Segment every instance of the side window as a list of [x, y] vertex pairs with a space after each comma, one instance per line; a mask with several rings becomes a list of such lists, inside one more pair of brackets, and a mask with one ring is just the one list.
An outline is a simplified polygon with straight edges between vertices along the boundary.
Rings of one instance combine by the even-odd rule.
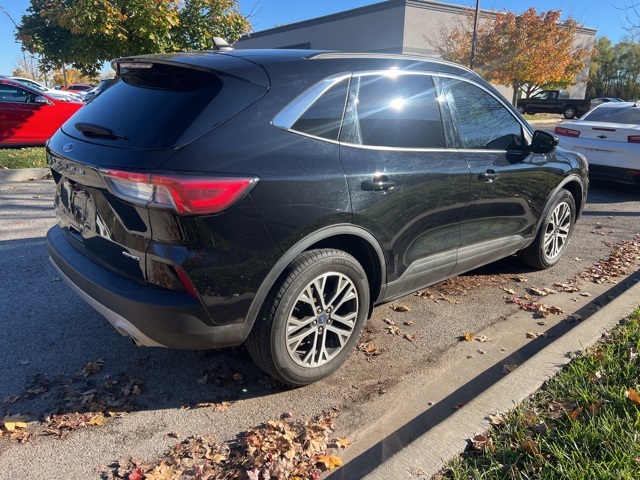
[[0, 102], [9, 102], [13, 103], [15, 102], [24, 103], [29, 102], [33, 95], [29, 92], [20, 88], [10, 85], [0, 85]]
[[354, 77], [351, 82], [345, 118], [340, 139], [343, 142], [361, 145], [402, 148], [445, 148], [445, 140], [440, 110], [432, 78], [424, 75], [398, 74], [400, 75], [377, 75]]
[[494, 97], [487, 92], [472, 84], [458, 80], [448, 79], [447, 83], [455, 103], [451, 106], [453, 116], [457, 118], [459, 136], [463, 148], [474, 149], [509, 150], [521, 149], [523, 145], [522, 127], [513, 115]]
[[290, 129], [303, 133], [332, 140], [337, 140], [344, 110], [347, 92], [348, 83], [348, 79], [345, 79], [332, 86], [317, 99], [311, 105], [292, 125]]

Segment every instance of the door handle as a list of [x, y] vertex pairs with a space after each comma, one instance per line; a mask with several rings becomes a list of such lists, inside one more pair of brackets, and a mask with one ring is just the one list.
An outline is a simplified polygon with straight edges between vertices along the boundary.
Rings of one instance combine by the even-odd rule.
[[500, 175], [492, 169], [488, 169], [488, 170], [479, 174], [478, 177], [479, 180], [483, 180], [488, 183], [492, 183], [493, 181], [498, 179]]
[[384, 191], [391, 190], [397, 187], [397, 182], [389, 180], [387, 176], [383, 175], [374, 177], [372, 181], [366, 181], [361, 184], [361, 188], [366, 191]]

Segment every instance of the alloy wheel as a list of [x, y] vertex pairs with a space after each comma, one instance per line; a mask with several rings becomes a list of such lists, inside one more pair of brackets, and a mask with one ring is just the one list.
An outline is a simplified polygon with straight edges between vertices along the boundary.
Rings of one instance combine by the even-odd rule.
[[327, 272], [317, 277], [306, 286], [297, 297], [286, 323], [286, 345], [288, 353], [296, 364], [305, 367], [318, 367], [331, 361], [345, 346], [354, 331], [359, 309], [359, 301], [356, 286], [346, 275], [336, 272]]
[[556, 206], [547, 225], [544, 237], [543, 250], [546, 257], [550, 260], [555, 259], [562, 251], [569, 239], [572, 217], [570, 206], [563, 201]]

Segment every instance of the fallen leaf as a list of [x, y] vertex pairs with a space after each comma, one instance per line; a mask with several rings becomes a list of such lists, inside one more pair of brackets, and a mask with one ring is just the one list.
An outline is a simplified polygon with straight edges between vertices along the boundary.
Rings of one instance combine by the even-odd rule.
[[129, 480], [143, 480], [146, 478], [144, 473], [141, 469], [137, 469], [135, 470], [129, 474], [128, 479]]
[[316, 463], [321, 465], [324, 469], [328, 470], [332, 470], [336, 467], [342, 466], [342, 459], [339, 457], [331, 455], [321, 455], [316, 457]]
[[336, 444], [338, 448], [342, 448], [344, 449], [348, 448], [351, 444], [346, 435], [345, 437], [344, 437], [340, 439], [336, 439], [334, 443]]
[[99, 373], [101, 370], [102, 366], [104, 362], [101, 360], [97, 360], [88, 363], [83, 367], [82, 371], [82, 375], [86, 377], [92, 374]]
[[14, 431], [17, 429], [27, 429], [27, 422], [31, 417], [28, 415], [16, 415], [14, 416], [4, 416], [1, 426], [2, 426], [8, 431]]
[[482, 343], [491, 342], [493, 341], [493, 339], [484, 335], [481, 335], [477, 337], [476, 336], [475, 340]]
[[640, 404], [640, 396], [637, 391], [631, 388], [629, 388], [626, 393], [626, 397], [630, 400], [637, 404]]
[[388, 333], [394, 335], [400, 335], [401, 333], [399, 327], [395, 326], [388, 326], [387, 329]]
[[475, 335], [470, 332], [466, 332], [464, 336], [464, 340], [468, 342], [471, 342], [475, 337]]
[[505, 364], [504, 366], [503, 364], [502, 373], [504, 374], [508, 374], [515, 370], [518, 366], [519, 365], [511, 364]]
[[497, 415], [488, 415], [487, 419], [489, 420], [491, 424], [498, 426], [501, 426], [506, 424], [505, 420], [503, 416], [499, 414], [495, 414]]
[[88, 425], [90, 425], [103, 426], [105, 421], [103, 414], [98, 414], [94, 416], [89, 420]]
[[404, 334], [404, 338], [411, 342], [414, 342], [416, 337], [416, 335], [412, 334]]
[[582, 408], [576, 408], [572, 410], [569, 415], [572, 420], [577, 420], [583, 410]]
[[472, 447], [478, 451], [482, 451], [486, 449], [486, 448], [491, 449], [493, 448], [493, 441], [489, 435], [480, 434], [475, 436], [471, 439]]
[[397, 305], [393, 304], [389, 307], [393, 310], [399, 312], [408, 312], [411, 310], [410, 307], [403, 305]]
[[520, 443], [520, 449], [524, 452], [537, 457], [539, 454], [538, 448], [536, 442], [532, 440], [525, 440]]

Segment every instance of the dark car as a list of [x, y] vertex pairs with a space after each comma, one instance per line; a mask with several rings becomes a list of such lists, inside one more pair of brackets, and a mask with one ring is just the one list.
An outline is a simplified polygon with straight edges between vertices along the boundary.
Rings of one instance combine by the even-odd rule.
[[517, 103], [517, 109], [521, 114], [550, 113], [556, 113], [561, 114], [567, 119], [579, 117], [588, 111], [592, 107], [591, 100], [575, 99], [570, 98], [567, 92], [556, 90], [544, 90], [539, 92], [527, 99], [519, 99]]
[[545, 132], [535, 132], [513, 107], [475, 73], [457, 65], [423, 57], [289, 50], [231, 50], [214, 52], [182, 53], [124, 58], [113, 62], [118, 75], [113, 85], [87, 105], [50, 140], [47, 155], [57, 187], [55, 203], [58, 224], [47, 233], [52, 262], [74, 289], [120, 331], [141, 345], [199, 349], [245, 344], [250, 354], [265, 371], [286, 384], [304, 386], [335, 371], [351, 353], [374, 306], [517, 252], [525, 262], [538, 268], [552, 267], [565, 253], [575, 221], [585, 205], [588, 182], [584, 157], [556, 148], [557, 138]]

